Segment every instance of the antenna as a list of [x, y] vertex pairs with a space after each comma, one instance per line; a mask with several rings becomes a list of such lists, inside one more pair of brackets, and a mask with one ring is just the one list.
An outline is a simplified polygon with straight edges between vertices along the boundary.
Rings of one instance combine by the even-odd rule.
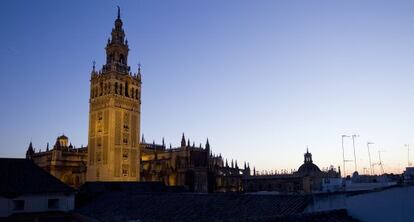
[[369, 166], [371, 171], [371, 175], [373, 175], [374, 171], [373, 173], [373, 165], [371, 161], [370, 149], [369, 145], [375, 144], [372, 142], [367, 142], [367, 146], [369, 161]]

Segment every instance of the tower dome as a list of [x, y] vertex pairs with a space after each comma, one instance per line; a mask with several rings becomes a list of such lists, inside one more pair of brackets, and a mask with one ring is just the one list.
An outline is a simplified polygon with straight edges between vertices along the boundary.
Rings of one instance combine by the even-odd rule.
[[308, 148], [307, 151], [304, 155], [304, 162], [299, 168], [297, 172], [298, 174], [305, 175], [310, 175], [321, 172], [321, 171], [318, 166], [313, 163], [312, 159], [312, 155], [313, 154], [309, 153]]

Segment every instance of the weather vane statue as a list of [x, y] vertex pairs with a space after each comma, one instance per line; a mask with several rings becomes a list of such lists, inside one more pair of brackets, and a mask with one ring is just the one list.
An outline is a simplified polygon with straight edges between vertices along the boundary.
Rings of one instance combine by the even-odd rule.
[[118, 15], [117, 18], [120, 19], [120, 6], [117, 6], [118, 11]]

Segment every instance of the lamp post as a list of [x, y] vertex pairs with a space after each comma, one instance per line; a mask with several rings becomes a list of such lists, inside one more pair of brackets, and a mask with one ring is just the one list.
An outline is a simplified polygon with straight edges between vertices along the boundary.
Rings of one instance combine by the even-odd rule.
[[409, 156], [410, 152], [410, 149], [409, 144], [404, 144], [405, 147], [407, 147], [407, 156], [408, 166], [411, 166], [412, 164], [411, 165]]
[[369, 161], [369, 165], [371, 173], [372, 176], [373, 174], [373, 168], [371, 160], [370, 150], [369, 145], [373, 144], [375, 144], [371, 142], [367, 142], [367, 146]]
[[381, 152], [385, 152], [384, 151], [380, 151], [380, 149], [378, 152], [379, 160], [378, 166], [379, 164], [381, 168], [381, 174], [382, 172], [381, 176], [382, 175], [384, 174], [384, 170], [382, 161], [381, 156]]
[[357, 172], [357, 161], [356, 157], [355, 142], [355, 138], [358, 137], [359, 137], [359, 135], [353, 134], [352, 136], [353, 146], [354, 158], [354, 162], [355, 172]]
[[346, 174], [345, 161], [346, 163], [345, 158], [344, 143], [344, 138], [347, 137], [351, 137], [348, 135], [344, 135], [340, 136], [342, 137], [342, 145], [343, 161], [343, 172], [345, 178], [346, 176]]

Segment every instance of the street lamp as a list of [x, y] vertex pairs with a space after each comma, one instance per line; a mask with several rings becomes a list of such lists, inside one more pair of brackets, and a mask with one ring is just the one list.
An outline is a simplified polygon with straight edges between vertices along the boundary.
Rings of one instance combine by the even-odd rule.
[[413, 165], [410, 163], [409, 152], [410, 154], [410, 149], [409, 144], [404, 144], [405, 147], [407, 147], [407, 154], [408, 166], [409, 166]]
[[353, 134], [352, 136], [353, 146], [354, 156], [354, 160], [355, 172], [357, 172], [357, 161], [356, 157], [355, 144], [355, 138], [358, 137], [359, 137], [359, 135]]
[[371, 160], [370, 150], [369, 145], [375, 144], [371, 142], [367, 142], [368, 155], [369, 159], [369, 164], [371, 172], [371, 175], [373, 175], [373, 168]]
[[344, 138], [347, 137], [351, 137], [348, 135], [344, 135], [340, 136], [342, 137], [342, 143], [343, 159], [343, 171], [344, 177], [346, 177], [346, 173], [345, 164], [346, 160], [345, 159], [344, 142]]

